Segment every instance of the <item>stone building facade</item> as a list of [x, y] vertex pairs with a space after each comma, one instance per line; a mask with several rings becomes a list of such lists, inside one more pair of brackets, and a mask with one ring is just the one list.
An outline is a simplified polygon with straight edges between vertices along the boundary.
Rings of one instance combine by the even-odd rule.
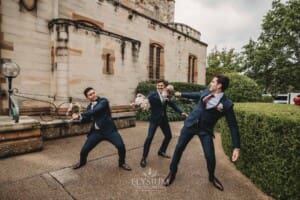
[[[134, 91], [139, 81], [162, 79], [179, 82], [192, 82], [200, 84], [205, 84], [206, 52], [207, 44], [201, 41], [199, 32], [184, 24], [174, 23], [174, 14], [175, 0], [49, 0], [1, 0], [0, 56], [2, 61], [9, 59], [18, 64], [21, 69], [20, 75], [13, 80], [13, 87], [18, 89], [19, 93], [25, 96], [58, 103], [65, 101], [71, 97], [75, 99], [83, 99], [82, 90], [88, 86], [92, 86], [98, 91], [100, 96], [108, 97], [112, 105], [122, 105], [129, 104], [134, 98]], [[6, 78], [0, 78], [0, 110], [7, 109], [7, 82]], [[39, 103], [31, 100], [25, 101], [19, 98], [19, 106], [35, 106]]]

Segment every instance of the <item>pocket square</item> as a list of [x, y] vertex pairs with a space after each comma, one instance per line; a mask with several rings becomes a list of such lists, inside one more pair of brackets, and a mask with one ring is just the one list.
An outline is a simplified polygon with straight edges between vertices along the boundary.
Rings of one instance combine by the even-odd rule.
[[223, 112], [223, 105], [224, 104], [220, 103], [216, 106], [216, 108], [219, 112]]

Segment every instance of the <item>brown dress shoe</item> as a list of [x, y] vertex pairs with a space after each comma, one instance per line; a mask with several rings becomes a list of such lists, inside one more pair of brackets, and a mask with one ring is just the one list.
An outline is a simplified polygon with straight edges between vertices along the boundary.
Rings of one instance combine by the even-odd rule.
[[163, 185], [167, 187], [168, 186], [172, 184], [175, 179], [175, 177], [176, 175], [170, 172], [166, 178], [165, 179]]
[[123, 164], [119, 164], [119, 167], [127, 171], [131, 171], [132, 170], [130, 166], [128, 164], [124, 163]]
[[84, 166], [86, 163], [81, 163], [79, 162], [75, 164], [75, 166], [74, 164], [72, 168], [75, 170], [80, 168]]
[[164, 158], [170, 159], [172, 157], [163, 152], [158, 152], [158, 155]]
[[140, 162], [140, 166], [143, 168], [145, 168], [147, 164], [146, 159], [147, 158], [142, 158]]

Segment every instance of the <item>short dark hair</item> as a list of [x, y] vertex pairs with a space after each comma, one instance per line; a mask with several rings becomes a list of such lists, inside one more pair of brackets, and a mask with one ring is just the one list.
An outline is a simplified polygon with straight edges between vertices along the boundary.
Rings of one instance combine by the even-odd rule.
[[223, 75], [217, 75], [215, 76], [217, 79], [217, 83], [222, 84], [222, 90], [223, 92], [228, 88], [229, 84], [229, 78], [227, 76]]
[[84, 91], [83, 93], [85, 96], [86, 98], [87, 96], [87, 95], [90, 90], [95, 90], [91, 87], [87, 87]]
[[166, 87], [167, 85], [168, 84], [166, 80], [162, 79], [158, 79], [156, 82], [156, 84], [161, 83], [162, 82]]

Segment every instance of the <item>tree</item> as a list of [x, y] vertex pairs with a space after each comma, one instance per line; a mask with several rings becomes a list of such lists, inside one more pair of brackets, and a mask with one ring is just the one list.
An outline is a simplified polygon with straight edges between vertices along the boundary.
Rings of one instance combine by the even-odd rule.
[[235, 52], [234, 48], [232, 48], [228, 50], [224, 47], [221, 52], [215, 46], [214, 48], [208, 56], [207, 60], [208, 64], [208, 67], [206, 71], [206, 83], [208, 84], [211, 80], [216, 74], [222, 74], [230, 72], [237, 72], [241, 71], [241, 59], [239, 54]]
[[300, 0], [288, 0], [285, 4], [280, 2], [280, 0], [274, 0], [272, 3], [272, 8], [266, 15], [263, 20], [262, 27], [262, 32], [257, 41], [250, 40], [248, 44], [243, 47], [243, 67], [245, 74], [255, 80], [264, 87], [265, 92], [270, 92], [274, 94], [281, 92], [287, 92], [290, 88], [294, 88], [295, 91], [300, 91]]

